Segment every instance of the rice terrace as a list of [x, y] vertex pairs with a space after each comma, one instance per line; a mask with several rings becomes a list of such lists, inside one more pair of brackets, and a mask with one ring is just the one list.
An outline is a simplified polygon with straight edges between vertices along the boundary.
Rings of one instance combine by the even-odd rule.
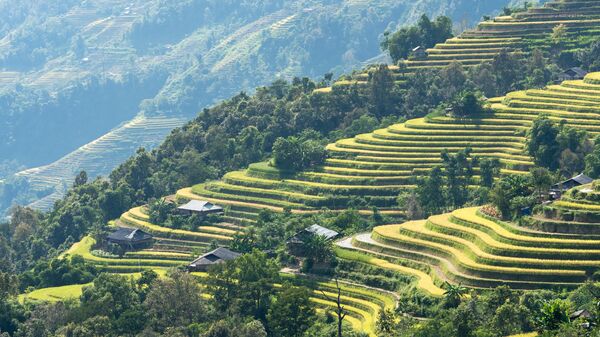
[[[467, 9], [479, 1], [440, 3], [431, 20], [424, 12], [412, 24], [379, 34], [383, 61], [344, 75], [328, 73], [321, 78], [274, 79], [273, 84], [238, 94], [199, 112], [196, 118], [176, 129], [156, 148], [139, 150], [105, 177], [90, 177], [82, 169], [65, 195], [47, 213], [14, 204], [10, 217], [0, 221], [0, 334], [0, 336], [50, 336], [351, 337], [541, 337], [600, 336], [600, 0], [552, 0], [539, 3], [494, 1], [497, 10], [472, 28], [463, 27], [443, 14], [449, 5]], [[185, 15], [188, 4], [224, 16], [207, 1], [191, 0], [181, 7], [148, 9], [161, 18], [143, 22], [150, 33], [183, 27], [169, 21]], [[277, 21], [271, 28], [279, 37], [311, 24], [301, 16], [282, 9], [266, 19]], [[246, 27], [252, 35], [234, 50], [246, 53], [258, 51], [264, 32]], [[213, 71], [229, 68], [238, 59], [234, 51], [214, 64]], [[255, 67], [267, 67], [265, 60], [256, 60]], [[307, 1], [303, 13], [313, 12]], [[76, 164], [76, 153], [67, 159]]]

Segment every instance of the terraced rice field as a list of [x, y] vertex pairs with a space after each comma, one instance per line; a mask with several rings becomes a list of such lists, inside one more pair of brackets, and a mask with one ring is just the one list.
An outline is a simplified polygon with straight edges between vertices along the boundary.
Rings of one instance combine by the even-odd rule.
[[215, 244], [225, 246], [229, 244], [235, 234], [243, 230], [243, 227], [228, 223], [222, 223], [209, 226], [199, 226], [196, 231], [169, 228], [151, 223], [144, 207], [136, 207], [123, 214], [113, 225], [134, 228], [139, 228], [154, 235], [154, 245], [150, 248], [127, 253], [122, 257], [103, 257], [94, 255], [92, 251], [95, 241], [92, 237], [85, 237], [62, 255], [79, 255], [103, 270], [118, 273], [138, 272], [144, 270], [162, 270], [172, 267], [184, 266], [197, 257], [198, 253], [210, 250], [210, 245]]
[[[138, 276], [140, 274], [127, 274], [147, 270], [155, 270], [161, 275], [165, 275], [166, 269], [183, 265], [191, 259], [190, 254], [179, 253], [159, 250], [146, 250], [128, 253], [122, 258], [107, 258], [95, 256], [90, 252], [95, 241], [91, 237], [87, 237], [72, 246], [63, 256], [78, 255], [102, 269], [109, 272]], [[395, 295], [387, 292], [357, 285], [341, 282], [340, 285], [342, 292], [341, 300], [348, 315], [346, 320], [355, 330], [366, 332], [371, 336], [375, 336], [375, 323], [380, 311], [386, 309], [394, 309], [396, 305]], [[312, 280], [289, 274], [282, 274], [283, 279], [297, 285], [303, 285], [312, 289], [311, 301], [317, 305], [320, 313], [331, 312], [336, 308], [336, 304], [333, 300], [337, 295], [337, 287], [332, 281], [324, 280]], [[80, 297], [83, 288], [91, 284], [84, 284], [40, 289], [20, 296], [20, 300], [48, 301], [52, 302]], [[191, 239], [195, 237], [196, 232], [189, 232], [187, 238]], [[202, 284], [202, 276], [198, 279]], [[197, 273], [193, 275], [204, 276]]]
[[533, 229], [576, 237], [600, 237], [600, 193], [595, 183], [581, 186], [570, 190], [561, 197], [561, 199], [544, 206], [542, 212], [528, 218], [527, 225]]
[[174, 128], [182, 125], [186, 119], [171, 117], [149, 117], [140, 115], [97, 139], [80, 147], [62, 158], [48, 165], [34, 168], [19, 172], [17, 176], [25, 178], [30, 182], [31, 189], [41, 193], [52, 191], [28, 206], [38, 209], [47, 210], [53, 206], [54, 202], [63, 197], [69, 184], [63, 182], [71, 181], [78, 172], [84, 170], [91, 176], [107, 175], [110, 171], [114, 162], [123, 162], [133, 154], [140, 147], [151, 148], [155, 146]]
[[[429, 49], [425, 58], [417, 59], [410, 57], [404, 63], [406, 67], [389, 67], [395, 74], [396, 81], [401, 82], [409, 75], [420, 69], [444, 67], [455, 61], [459, 62], [465, 67], [469, 67], [493, 60], [495, 56], [503, 50], [515, 53], [527, 53], [534, 49], [548, 50], [551, 46], [550, 39], [553, 28], [559, 25], [564, 25], [566, 29], [566, 49], [579, 48], [581, 43], [587, 44], [597, 35], [600, 22], [600, 6], [596, 0], [559, 0], [546, 2], [542, 8], [532, 8], [526, 12], [516, 13], [511, 16], [501, 16], [489, 21], [481, 22], [475, 29], [464, 32], [460, 36], [452, 38]], [[349, 85], [355, 83], [364, 84], [369, 76], [366, 72], [355, 76], [353, 81], [342, 81], [333, 85]]]
[[[390, 259], [396, 258], [420, 262], [430, 266], [434, 282], [448, 281], [472, 287], [487, 288], [503, 284], [520, 289], [555, 288], [573, 288], [586, 281], [596, 271], [600, 269], [600, 236], [583, 232], [579, 234], [557, 233], [532, 229], [493, 219], [482, 214], [477, 207], [456, 210], [447, 214], [431, 216], [426, 220], [406, 222], [400, 225], [390, 225], [377, 227], [369, 234], [355, 235], [347, 249], [353, 249], [369, 254], [375, 258]], [[596, 223], [588, 226], [600, 226]]]
[[[499, 159], [504, 174], [525, 174], [533, 164], [526, 151], [526, 134], [534, 119], [543, 113], [556, 122], [565, 120], [567, 124], [588, 131], [592, 138], [600, 133], [600, 85], [593, 82], [600, 75], [594, 72], [583, 80], [567, 81], [559, 85], [552, 85], [542, 90], [530, 90], [511, 93], [502, 98], [495, 98], [488, 101], [492, 112], [485, 115], [459, 119], [446, 116], [415, 119], [367, 134], [362, 134], [350, 139], [343, 139], [327, 146], [328, 158], [323, 166], [298, 173], [282, 172], [265, 163], [252, 164], [246, 170], [227, 173], [222, 180], [207, 183], [180, 190], [176, 197], [181, 201], [192, 199], [207, 200], [230, 207], [225, 213], [238, 223], [253, 221], [261, 209], [266, 208], [278, 211], [289, 208], [296, 212], [316, 212], [323, 207], [331, 209], [345, 209], [354, 200], [360, 198], [377, 207], [392, 218], [402, 216], [396, 207], [396, 198], [401, 191], [413, 188], [415, 183], [414, 177], [426, 174], [432, 167], [441, 164], [440, 153], [446, 148], [451, 154], [471, 146], [473, 156]], [[362, 213], [369, 214], [370, 210], [366, 207]]]

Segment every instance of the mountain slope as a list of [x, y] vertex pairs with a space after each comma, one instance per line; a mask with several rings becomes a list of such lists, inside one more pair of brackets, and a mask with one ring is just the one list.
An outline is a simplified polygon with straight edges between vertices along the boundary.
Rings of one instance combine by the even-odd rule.
[[[0, 29], [0, 133], [7, 135], [7, 141], [0, 144], [0, 157], [31, 169], [16, 175], [22, 179], [9, 188], [12, 195], [4, 197], [4, 209], [14, 200], [24, 201], [49, 197], [39, 205], [47, 206], [59, 197], [75, 172], [86, 169], [90, 176], [105, 175], [122, 159], [130, 155], [136, 147], [157, 145], [170, 127], [178, 125], [204, 107], [241, 90], [248, 90], [276, 79], [302, 75], [316, 77], [332, 70], [347, 70], [379, 54], [378, 36], [386, 29], [413, 22], [423, 13], [431, 15], [447, 14], [471, 22], [505, 4], [509, 1], [444, 0], [428, 1], [270, 1], [266, 2], [189, 0], [181, 2], [155, 1], [93, 0], [82, 3], [69, 1], [45, 7], [33, 1], [19, 2], [0, 1], [0, 6], [7, 17]], [[144, 125], [148, 133], [136, 133], [123, 126], [141, 120], [156, 120]], [[463, 13], [464, 8], [476, 8], [466, 19]], [[164, 125], [159, 123], [166, 118], [175, 123]], [[84, 145], [91, 142], [101, 142], [102, 146]]]
[[357, 198], [362, 198], [370, 204], [390, 211], [396, 209], [396, 199], [401, 190], [412, 188], [414, 174], [421, 175], [441, 162], [440, 153], [446, 148], [451, 154], [471, 146], [473, 156], [499, 158], [504, 173], [525, 174], [534, 163], [525, 150], [526, 131], [538, 115], [547, 114], [551, 120], [560, 121], [586, 131], [592, 136], [596, 136], [600, 131], [598, 119], [600, 112], [600, 86], [595, 79], [598, 73], [588, 74], [585, 80], [566, 81], [559, 85], [552, 85], [543, 90], [532, 90], [510, 93], [506, 97], [489, 100], [493, 112], [480, 116], [458, 118], [443, 116], [414, 119], [366, 134], [327, 145], [328, 157], [324, 166], [294, 174], [280, 172], [266, 163], [252, 164], [247, 170], [227, 173], [221, 181], [205, 183], [178, 192], [178, 197], [183, 200], [211, 198], [215, 202], [227, 205], [242, 202], [255, 214], [263, 207], [287, 207], [300, 210], [317, 210], [322, 207], [335, 209], [347, 207], [348, 203]]

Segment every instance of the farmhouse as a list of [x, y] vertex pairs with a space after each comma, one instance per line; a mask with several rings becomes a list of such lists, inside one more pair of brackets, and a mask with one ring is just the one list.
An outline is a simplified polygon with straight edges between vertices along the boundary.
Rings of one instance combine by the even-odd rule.
[[153, 241], [153, 236], [139, 229], [122, 227], [107, 236], [107, 242], [110, 244], [115, 244], [121, 246], [124, 250], [131, 249], [137, 249], [146, 248], [152, 245]]
[[192, 272], [206, 272], [209, 266], [235, 259], [241, 255], [240, 253], [234, 252], [224, 247], [220, 247], [199, 257], [188, 265], [188, 270]]
[[411, 53], [413, 58], [416, 59], [424, 59], [428, 56], [425, 48], [421, 46], [416, 46], [418, 47], [413, 48]]
[[335, 231], [329, 229], [316, 224], [308, 227], [297, 233], [285, 242], [286, 243], [290, 252], [295, 255], [303, 255], [304, 247], [306, 243], [312, 236], [317, 235], [324, 237], [328, 241], [332, 240], [339, 236], [339, 233]]
[[207, 201], [192, 200], [187, 203], [178, 207], [179, 213], [183, 215], [189, 215], [198, 214], [204, 216], [210, 214], [214, 214], [223, 213], [223, 208], [219, 206]]
[[563, 192], [575, 187], [591, 183], [594, 180], [584, 174], [580, 174], [576, 176], [569, 179], [553, 185], [550, 190], [550, 198], [555, 199], [560, 198]]
[[587, 75], [586, 71], [578, 67], [573, 67], [558, 74], [558, 81], [563, 82], [561, 81], [570, 80], [579, 80], [583, 79]]

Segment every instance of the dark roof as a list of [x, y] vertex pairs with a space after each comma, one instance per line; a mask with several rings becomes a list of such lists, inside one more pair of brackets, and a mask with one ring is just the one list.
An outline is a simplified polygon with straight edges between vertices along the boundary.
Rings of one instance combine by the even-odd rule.
[[134, 228], [130, 228], [120, 227], [115, 231], [107, 236], [107, 239], [113, 241], [137, 242], [143, 241], [147, 240], [152, 239], [152, 235], [145, 232], [140, 229]]
[[579, 318], [585, 318], [587, 319], [592, 317], [593, 316], [590, 312], [585, 309], [581, 309], [583, 310], [578, 310], [574, 312], [570, 315], [570, 319], [573, 320]]
[[221, 247], [216, 249], [201, 256], [189, 264], [190, 267], [194, 267], [202, 265], [209, 265], [217, 263], [221, 261], [226, 261], [235, 259], [242, 254], [235, 252], [223, 247]]
[[589, 177], [582, 173], [576, 176], [561, 182], [552, 186], [556, 187], [560, 187], [559, 186], [568, 184], [570, 182], [574, 182], [580, 185], [584, 185], [593, 182], [593, 179]]
[[587, 72], [584, 70], [578, 67], [574, 67], [564, 71], [563, 73], [568, 75], [571, 76], [585, 77], [586, 74], [587, 76]]
[[178, 207], [178, 209], [183, 210], [198, 212], [218, 211], [222, 211], [224, 209], [223, 208], [212, 203], [207, 201], [192, 200], [187, 203]]
[[572, 178], [571, 179], [577, 182], [582, 185], [588, 184], [594, 181], [593, 180], [593, 179], [583, 174], [580, 174]]

